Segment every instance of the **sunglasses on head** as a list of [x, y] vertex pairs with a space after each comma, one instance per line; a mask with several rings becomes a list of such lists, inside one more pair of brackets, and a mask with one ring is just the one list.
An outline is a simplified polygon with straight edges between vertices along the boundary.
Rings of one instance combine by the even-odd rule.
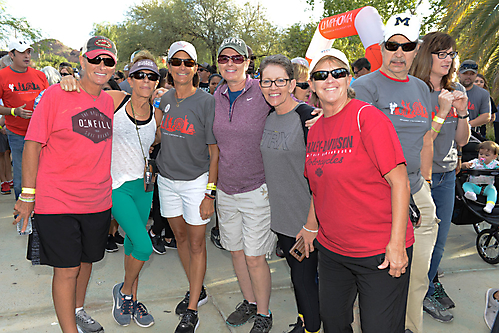
[[140, 71], [130, 74], [130, 78], [131, 77], [138, 80], [144, 80], [147, 75], [148, 80], [151, 81], [156, 81], [159, 79], [159, 75], [155, 73], [147, 73]]
[[185, 59], [175, 58], [171, 58], [169, 62], [171, 65], [176, 67], [181, 66], [182, 62], [183, 62], [186, 67], [193, 67], [197, 64], [196, 63], [193, 59]]
[[451, 52], [430, 52], [433, 54], [438, 55], [436, 56], [440, 59], [444, 59], [448, 56], [452, 59], [454, 59], [458, 54], [458, 52], [457, 51], [453, 51]]
[[339, 68], [329, 71], [324, 70], [322, 71], [317, 71], [311, 74], [311, 78], [315, 80], [316, 81], [323, 81], [327, 79], [329, 75], [329, 74], [335, 79], [345, 78], [349, 73], [348, 69], [343, 68]]
[[476, 64], [462, 64], [460, 67], [460, 71], [465, 70], [473, 70], [477, 71], [478, 69], [478, 65]]
[[86, 55], [85, 57], [89, 63], [94, 65], [98, 65], [103, 61], [105, 66], [108, 67], [114, 67], [116, 63], [114, 59], [112, 58], [104, 58], [100, 56], [98, 56], [94, 58], [88, 58]]
[[404, 52], [409, 52], [415, 50], [418, 44], [417, 42], [397, 43], [398, 42], [388, 41], [386, 42], [385, 43], [385, 49], [392, 52], [396, 52], [397, 51], [400, 46]]
[[309, 88], [309, 86], [308, 82], [297, 82], [296, 85], [298, 87], [301, 89], [305, 90]]
[[229, 60], [233, 60], [231, 61], [235, 64], [241, 64], [247, 59], [242, 55], [237, 55], [229, 56], [225, 55], [222, 55], [218, 56], [218, 63], [221, 64], [225, 64], [229, 62]]

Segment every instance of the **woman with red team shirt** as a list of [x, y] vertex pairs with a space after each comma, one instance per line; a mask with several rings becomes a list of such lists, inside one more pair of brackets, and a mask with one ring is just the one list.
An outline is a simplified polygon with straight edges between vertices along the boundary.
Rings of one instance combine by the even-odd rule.
[[319, 280], [320, 312], [325, 332], [352, 332], [353, 304], [358, 294], [361, 317], [361, 326], [364, 333], [374, 332], [381, 333], [404, 332], [405, 312], [409, 279], [409, 271], [414, 239], [408, 213], [410, 191], [404, 156], [396, 133], [390, 121], [381, 111], [366, 103], [354, 99], [354, 92], [349, 87], [351, 78], [347, 57], [335, 48], [323, 51], [312, 60], [309, 85], [323, 107], [324, 115], [310, 130], [308, 135], [305, 173], [313, 193], [307, 222], [296, 238], [303, 237], [306, 245], [306, 254], [314, 250], [314, 245], [319, 249]]

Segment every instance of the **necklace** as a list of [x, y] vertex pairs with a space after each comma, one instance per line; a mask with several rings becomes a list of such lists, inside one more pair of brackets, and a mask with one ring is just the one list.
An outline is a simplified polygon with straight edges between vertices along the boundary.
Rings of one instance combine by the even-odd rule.
[[87, 91], [86, 90], [80, 82], [80, 86], [82, 90], [92, 97], [94, 102], [96, 101], [96, 100], [100, 95], [100, 90], [99, 93], [97, 96], [95, 96], [91, 94]]
[[[136, 117], [134, 109], [131, 98], [130, 101], [130, 102], [132, 113], [135, 120], [136, 118]], [[143, 114], [139, 114], [137, 113], [138, 116], [144, 116], [149, 112], [147, 112]]]
[[179, 107], [179, 104], [183, 102], [187, 97], [184, 98], [179, 101], [177, 98], [177, 93], [175, 93], [176, 106]]

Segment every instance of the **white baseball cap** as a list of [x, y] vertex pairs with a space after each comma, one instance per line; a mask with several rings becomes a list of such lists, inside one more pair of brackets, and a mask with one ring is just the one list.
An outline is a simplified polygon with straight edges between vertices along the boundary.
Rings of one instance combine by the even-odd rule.
[[186, 52], [191, 58], [192, 59], [197, 62], [197, 55], [195, 47], [190, 43], [188, 42], [183, 41], [179, 41], [174, 43], [170, 46], [168, 53], [168, 62], [177, 52], [182, 51]]
[[309, 64], [307, 60], [304, 58], [300, 57], [296, 57], [291, 60], [291, 63], [294, 63], [302, 65], [306, 67], [307, 68], [309, 68]]
[[321, 59], [326, 56], [332, 56], [338, 59], [347, 65], [347, 71], [350, 68], [348, 60], [345, 54], [341, 51], [337, 49], [333, 48], [329, 48], [316, 53], [316, 54], [313, 58], [310, 65], [310, 70], [313, 70], [314, 68]]
[[417, 16], [406, 13], [402, 13], [393, 15], [387, 22], [385, 26], [384, 33], [384, 42], [388, 41], [392, 36], [397, 35], [401, 35], [407, 38], [410, 42], [418, 41], [421, 24], [420, 20]]
[[8, 48], [9, 51], [16, 50], [21, 53], [26, 51], [28, 49], [33, 49], [26, 41], [22, 40], [14, 40], [9, 43]]

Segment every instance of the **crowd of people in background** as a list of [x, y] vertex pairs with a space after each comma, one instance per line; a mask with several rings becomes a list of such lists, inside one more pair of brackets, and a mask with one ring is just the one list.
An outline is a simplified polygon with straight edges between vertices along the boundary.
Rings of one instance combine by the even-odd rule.
[[[423, 310], [439, 322], [451, 322], [455, 305], [437, 276], [454, 210], [456, 173], [461, 170], [461, 150], [468, 142], [472, 129], [483, 142], [489, 122], [499, 134], [499, 119], [485, 79], [474, 60], [459, 61], [456, 42], [448, 33], [432, 32], [420, 38], [420, 19], [410, 14], [396, 14], [387, 21], [381, 46], [382, 65], [376, 70], [365, 57], [351, 62], [343, 52], [333, 48], [322, 50], [310, 60], [274, 55], [264, 57], [256, 71], [253, 50], [239, 37], [226, 38], [218, 48], [216, 65], [200, 62], [193, 44], [176, 40], [167, 50], [167, 68], [159, 68], [153, 55], [144, 49], [133, 53], [123, 71], [116, 70], [118, 55], [113, 41], [99, 35], [89, 39], [82, 48], [78, 68], [67, 62], [37, 70], [31, 67], [32, 47], [24, 41], [13, 41], [0, 57], [0, 168], [1, 194], [15, 194], [15, 223], [21, 221], [21, 232], [32, 223], [27, 252], [32, 263], [53, 266], [53, 305], [63, 332], [103, 332], [104, 328], [83, 309], [93, 263], [124, 246], [125, 258], [123, 280], [112, 288], [113, 318], [119, 326], [128, 326], [133, 320], [140, 328], [154, 325], [154, 317], [137, 297], [139, 274], [152, 254], [165, 254], [167, 249], [176, 249], [190, 287], [174, 312], [181, 317], [175, 333], [194, 333], [200, 324], [198, 309], [209, 300], [203, 280], [207, 270], [206, 227], [213, 215], [215, 223], [209, 235], [216, 248], [229, 251], [242, 298], [225, 320], [227, 325], [237, 327], [254, 320], [250, 333], [267, 333], [273, 328], [273, 316], [270, 306], [272, 282], [267, 258], [276, 251], [289, 265], [298, 314], [289, 333], [352, 332], [353, 304], [358, 296], [362, 332], [423, 333]], [[486, 321], [490, 329], [499, 308], [499, 291], [488, 291]], [[479, 150], [487, 165], [497, 164], [498, 145], [490, 142]], [[409, 219], [410, 202], [419, 208], [420, 220]], [[492, 214], [497, 194], [494, 186], [490, 199], [485, 211]], [[474, 201], [482, 188], [468, 184], [467, 191]]]

